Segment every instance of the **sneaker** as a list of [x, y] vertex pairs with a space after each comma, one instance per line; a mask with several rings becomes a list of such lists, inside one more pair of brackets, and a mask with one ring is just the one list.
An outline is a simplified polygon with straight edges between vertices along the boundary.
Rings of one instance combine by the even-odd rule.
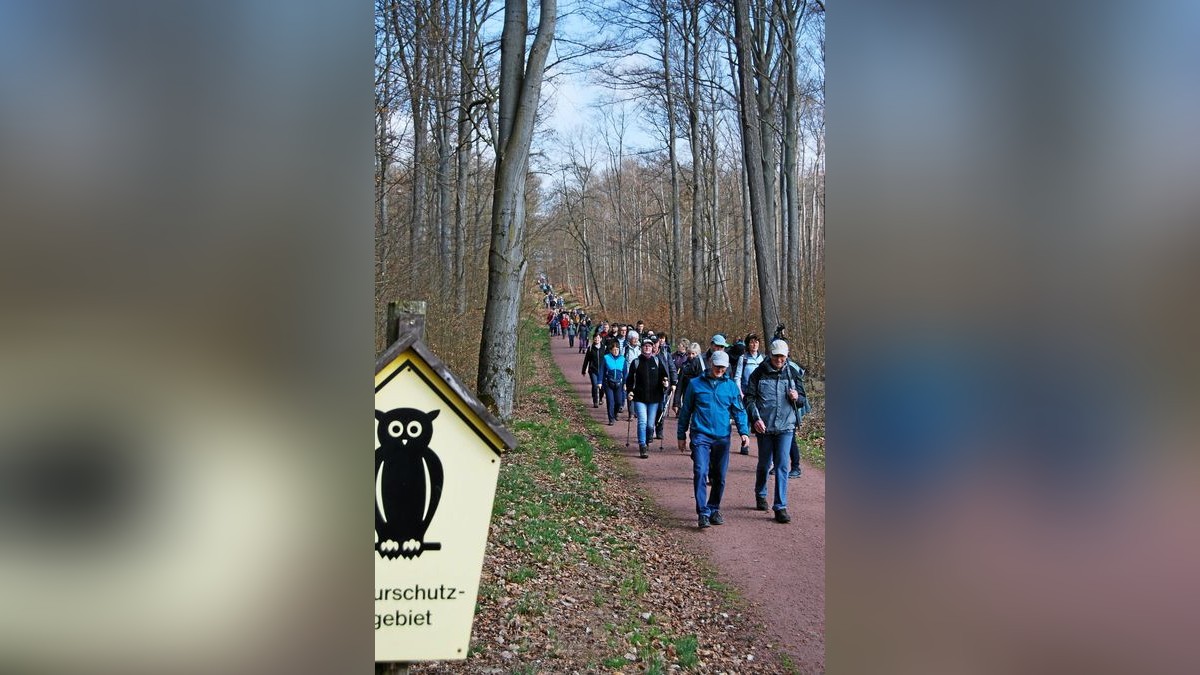
[[609, 426], [613, 426], [615, 422], [615, 420], [610, 418], [608, 422], [608, 424]]
[[801, 471], [798, 469], [794, 469], [788, 473], [788, 478], [799, 478], [801, 475]]
[[712, 525], [720, 525], [724, 524], [724, 520], [719, 510], [712, 512], [709, 518]]
[[767, 501], [765, 497], [756, 496], [756, 510], [761, 511], [766, 511], [768, 508]]
[[749, 444], [745, 444], [741, 446], [740, 450], [740, 454], [743, 455], [749, 455]]
[[776, 474], [776, 472], [775, 468], [771, 468], [769, 472], [769, 475], [773, 475], [772, 476]]
[[649, 457], [648, 453], [648, 449], [646, 445], [639, 445], [640, 458], [647, 458]]
[[698, 529], [705, 529], [710, 526], [710, 522], [709, 517], [702, 515], [698, 516]]
[[775, 518], [776, 522], [783, 524], [789, 523], [791, 519], [787, 512], [786, 508], [778, 510], [775, 514]]

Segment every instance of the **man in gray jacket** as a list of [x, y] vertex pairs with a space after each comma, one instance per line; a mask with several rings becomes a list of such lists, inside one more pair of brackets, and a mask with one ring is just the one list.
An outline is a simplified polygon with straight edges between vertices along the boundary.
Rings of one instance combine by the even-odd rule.
[[769, 345], [769, 360], [755, 368], [744, 390], [746, 411], [753, 431], [758, 439], [758, 458], [755, 487], [756, 508], [761, 511], [767, 510], [767, 472], [772, 463], [777, 467], [775, 474], [775, 494], [772, 506], [775, 520], [780, 523], [791, 522], [787, 510], [787, 494], [790, 454], [793, 436], [799, 421], [800, 396], [795, 384], [795, 377], [787, 363], [789, 350], [786, 341], [776, 340]]

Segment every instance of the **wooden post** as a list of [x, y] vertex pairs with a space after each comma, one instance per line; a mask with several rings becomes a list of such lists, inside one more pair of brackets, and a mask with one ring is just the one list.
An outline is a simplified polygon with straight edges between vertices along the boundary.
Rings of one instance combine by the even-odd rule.
[[427, 307], [426, 301], [406, 301], [399, 303], [396, 316], [397, 333], [407, 334], [415, 332], [418, 338], [423, 340], [424, 336]]
[[387, 305], [387, 314], [385, 326], [385, 348], [393, 344], [399, 339], [397, 318], [397, 303], [394, 301], [389, 301]]
[[387, 319], [385, 336], [387, 346], [394, 344], [399, 338], [401, 333], [417, 332], [418, 338], [423, 339], [424, 334], [427, 305], [426, 301], [406, 301], [402, 302], [390, 301], [387, 306]]

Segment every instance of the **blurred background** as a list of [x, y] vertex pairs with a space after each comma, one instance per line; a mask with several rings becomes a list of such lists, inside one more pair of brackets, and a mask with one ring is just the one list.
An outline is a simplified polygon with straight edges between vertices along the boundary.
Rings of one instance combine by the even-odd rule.
[[369, 4], [53, 2], [0, 5], [0, 488], [0, 673], [364, 672], [372, 659], [366, 602], [371, 568], [360, 544], [371, 538], [364, 512], [369, 463], [346, 455], [362, 434], [372, 353], [372, 18]]
[[830, 7], [828, 23], [828, 369], [833, 380], [828, 417], [828, 665], [830, 672], [950, 673], [1073, 672], [1197, 672], [1200, 656], [1194, 641], [1200, 545], [1191, 522], [1197, 509], [1194, 396], [1196, 311], [1200, 159], [1197, 6], [1158, 0], [1146, 3], [864, 3]]

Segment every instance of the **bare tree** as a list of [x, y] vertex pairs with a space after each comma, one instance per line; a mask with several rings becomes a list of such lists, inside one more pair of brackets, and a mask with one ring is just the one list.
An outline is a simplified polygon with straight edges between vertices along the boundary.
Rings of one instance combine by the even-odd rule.
[[[394, 254], [389, 215], [389, 187], [388, 178], [395, 150], [391, 129], [391, 116], [395, 106], [395, 96], [391, 73], [395, 59], [395, 40], [382, 18], [386, 15], [382, 10], [381, 0], [377, 0], [376, 6], [375, 119], [375, 299], [376, 312], [380, 311], [384, 304], [385, 282], [389, 273]], [[381, 333], [381, 327], [377, 326], [376, 334]], [[382, 347], [377, 343], [377, 351]]]
[[779, 322], [778, 275], [774, 212], [772, 207], [774, 160], [763, 144], [769, 135], [770, 119], [764, 119], [764, 114], [771, 111], [770, 77], [762, 62], [769, 50], [764, 43], [764, 26], [768, 23], [763, 14], [765, 10], [761, 1], [756, 6], [757, 31], [752, 29], [750, 0], [734, 0], [740, 116], [742, 135], [743, 158], [747, 179], [748, 206], [753, 229], [760, 297], [760, 316], [764, 335], [770, 335]]
[[[425, 163], [428, 150], [429, 81], [430, 70], [426, 65], [428, 44], [429, 7], [419, 1], [410, 4], [394, 2], [387, 9], [393, 35], [398, 42], [397, 59], [408, 94], [412, 124], [412, 184], [407, 272], [410, 286], [415, 278], [416, 256], [421, 247], [421, 239], [425, 230], [426, 195], [429, 178]], [[404, 10], [410, 11], [412, 15], [403, 15]]]
[[526, 204], [525, 193], [529, 151], [547, 57], [554, 35], [557, 7], [557, 0], [541, 0], [536, 34], [526, 62], [525, 38], [528, 27], [528, 8], [525, 0], [505, 0], [504, 23], [501, 39], [501, 60], [498, 123], [498, 133], [495, 140], [496, 163], [488, 269], [488, 288], [478, 373], [478, 396], [503, 419], [511, 418], [515, 396], [518, 322], [522, 280], [528, 264], [524, 254]]

